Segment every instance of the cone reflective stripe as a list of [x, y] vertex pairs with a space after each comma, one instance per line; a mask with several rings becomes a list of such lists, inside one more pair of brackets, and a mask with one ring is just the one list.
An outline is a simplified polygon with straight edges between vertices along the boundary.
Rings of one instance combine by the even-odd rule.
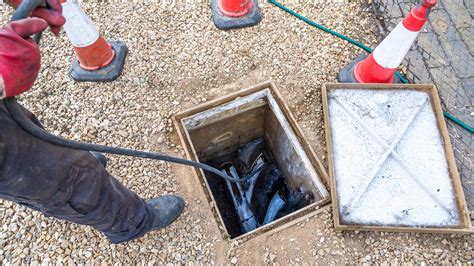
[[212, 0], [211, 4], [213, 20], [217, 28], [225, 30], [252, 26], [258, 24], [261, 19], [260, 13], [258, 8], [258, 4], [257, 0]]
[[427, 20], [430, 9], [436, 4], [436, 0], [424, 0], [421, 4], [413, 9], [409, 13], [376, 48], [369, 57], [360, 62], [355, 66], [354, 73], [355, 79], [360, 83], [392, 83], [394, 74], [396, 70], [403, 60]]
[[102, 37], [94, 24], [91, 20], [85, 13], [79, 5], [77, 0], [67, 0], [62, 2], [63, 14], [66, 20], [64, 29], [74, 49], [78, 62], [73, 62], [72, 75], [75, 80], [82, 81], [109, 81], [113, 80], [119, 76], [122, 70], [127, 50], [124, 44], [118, 42], [110, 44]]
[[395, 72], [398, 67], [401, 63], [418, 35], [419, 31], [411, 31], [405, 28], [401, 22], [394, 29], [376, 48], [366, 59], [360, 62], [355, 66], [354, 75], [358, 82], [363, 83], [392, 83]]
[[231, 17], [242, 17], [248, 14], [251, 10], [253, 6], [253, 2], [250, 0], [218, 0], [218, 6], [220, 11], [225, 15]]
[[[416, 39], [419, 33], [426, 22], [431, 8], [436, 5], [437, 0], [423, 0], [422, 4], [412, 9], [409, 13], [390, 33], [375, 49], [369, 56], [356, 59], [357, 62], [351, 64], [340, 72], [338, 79], [342, 82], [375, 83], [390, 83], [394, 82], [394, 75], [396, 70], [401, 63]], [[342, 73], [345, 71], [351, 71], [354, 73]]]

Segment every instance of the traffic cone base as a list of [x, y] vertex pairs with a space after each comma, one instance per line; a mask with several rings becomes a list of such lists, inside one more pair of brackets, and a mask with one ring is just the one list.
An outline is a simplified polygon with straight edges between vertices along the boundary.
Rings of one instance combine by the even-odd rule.
[[75, 59], [72, 64], [71, 73], [72, 78], [76, 81], [95, 81], [102, 82], [113, 81], [119, 77], [123, 69], [125, 62], [126, 57], [128, 50], [124, 43], [120, 42], [111, 42], [112, 49], [114, 56], [111, 61], [104, 67], [97, 69], [88, 70], [81, 66], [79, 60]]
[[77, 81], [95, 81], [99, 82], [115, 80], [122, 72], [126, 56], [128, 51], [125, 45], [120, 42], [108, 43], [100, 34], [98, 30], [92, 21], [82, 9], [77, 0], [62, 0], [63, 15], [67, 21], [64, 25], [64, 29], [74, 49], [77, 59], [73, 61], [71, 72], [72, 78]]
[[[365, 59], [370, 55], [361, 55], [355, 59], [349, 64], [344, 67], [338, 74], [337, 78], [338, 82], [343, 83], [367, 83], [369, 82], [364, 82], [361, 77], [354, 73], [359, 63]], [[401, 80], [395, 75], [393, 75], [391, 81], [389, 82], [394, 83], [401, 83]]]
[[221, 7], [222, 3], [222, 0], [212, 0], [211, 3], [212, 15], [215, 26], [221, 30], [225, 30], [241, 28], [253, 26], [257, 24], [261, 21], [261, 17], [259, 9], [257, 0], [252, 0], [246, 7], [241, 9], [237, 8], [234, 10], [226, 10]]

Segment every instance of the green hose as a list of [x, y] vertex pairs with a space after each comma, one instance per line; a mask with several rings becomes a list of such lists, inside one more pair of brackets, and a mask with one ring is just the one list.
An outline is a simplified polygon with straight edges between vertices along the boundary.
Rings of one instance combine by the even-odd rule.
[[447, 112], [444, 112], [444, 116], [455, 123], [469, 131], [470, 133], [474, 133], [474, 127], [471, 126]]
[[[274, 0], [269, 0], [270, 3], [278, 7], [288, 13], [307, 23], [308, 24], [342, 39], [364, 50], [369, 53], [372, 52], [373, 49], [353, 39], [338, 32], [334, 31], [307, 18], [299, 14]], [[474, 128], [465, 123], [447, 112], [444, 112], [444, 116], [450, 120], [454, 122], [471, 133], [474, 133]], [[396, 76], [404, 83], [410, 83], [400, 72], [396, 71]]]

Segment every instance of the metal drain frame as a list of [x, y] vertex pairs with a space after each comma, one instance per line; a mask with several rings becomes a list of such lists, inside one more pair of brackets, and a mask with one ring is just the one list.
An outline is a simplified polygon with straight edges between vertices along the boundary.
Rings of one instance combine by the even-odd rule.
[[[444, 119], [440, 101], [436, 87], [431, 84], [370, 84], [348, 83], [325, 83], [322, 88], [322, 97], [324, 116], [327, 149], [328, 153], [328, 160], [330, 187], [331, 194], [334, 224], [336, 230], [341, 231], [346, 230], [369, 231], [406, 232], [427, 233], [445, 233], [449, 234], [456, 233], [463, 233], [465, 234], [474, 233], [474, 228], [472, 227], [466, 202], [464, 196], [459, 174], [456, 166], [454, 156], [445, 120]], [[329, 120], [329, 113], [328, 92], [335, 89], [366, 89], [373, 90], [396, 89], [409, 89], [427, 92], [430, 98], [430, 102], [437, 120], [437, 125], [444, 144], [444, 148], [457, 206], [459, 210], [459, 219], [462, 226], [449, 228], [445, 227], [413, 227], [387, 226], [343, 224], [339, 215], [339, 205], [337, 196], [336, 183], [333, 155], [333, 150], [331, 128]]]
[[[266, 81], [252, 87], [241, 90], [180, 112], [171, 117], [185, 151], [187, 158], [198, 161], [198, 157], [190, 141], [190, 137], [183, 125], [182, 120], [193, 115], [232, 101], [238, 98], [244, 97], [266, 89], [270, 90], [271, 94], [283, 113], [292, 130], [297, 137], [302, 147], [325, 187], [329, 188], [329, 180], [327, 172], [325, 168], [305, 138], [293, 115], [284, 101], [283, 98], [272, 81]], [[266, 225], [260, 227], [252, 231], [231, 239], [230, 238], [219, 211], [217, 209], [215, 201], [202, 169], [194, 169], [197, 180], [203, 193], [206, 197], [215, 221], [221, 233], [222, 239], [233, 241], [239, 240], [246, 241], [256, 237], [275, 233], [311, 217], [316, 215], [329, 208], [330, 196], [325, 197], [321, 200]]]

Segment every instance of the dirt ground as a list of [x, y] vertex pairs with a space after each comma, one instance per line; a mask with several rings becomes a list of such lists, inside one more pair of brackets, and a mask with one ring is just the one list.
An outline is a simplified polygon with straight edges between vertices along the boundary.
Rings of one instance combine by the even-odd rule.
[[[110, 83], [76, 83], [69, 76], [70, 61], [75, 57], [64, 32], [58, 39], [47, 33], [42, 42], [43, 68], [34, 89], [21, 97], [21, 102], [37, 115], [47, 129], [55, 134], [72, 139], [131, 148], [185, 155], [171, 121], [171, 116], [179, 111], [269, 79], [275, 82], [315, 151], [325, 161], [325, 149], [321, 97], [321, 84], [334, 81], [339, 70], [362, 52], [345, 42], [309, 26], [267, 3], [261, 4], [263, 19], [257, 27], [225, 32], [217, 30], [212, 23], [208, 1], [171, 5], [157, 2], [142, 4], [127, 2], [86, 2], [81, 4], [108, 40], [123, 40], [130, 50], [123, 74], [117, 81]], [[118, 245], [111, 244], [102, 234], [90, 228], [50, 218], [10, 202], [0, 201], [0, 260], [4, 263], [70, 263], [81, 264], [178, 263], [191, 262], [225, 264], [254, 264], [275, 263], [282, 264], [331, 263], [428, 263], [473, 264], [473, 235], [425, 235], [397, 233], [334, 232], [331, 209], [326, 208], [316, 215], [275, 234], [262, 236], [243, 243], [224, 240], [212, 215], [209, 204], [191, 168], [135, 158], [109, 156], [109, 172], [142, 197], [149, 198], [172, 193], [181, 194], [188, 204], [181, 218], [169, 228], [150, 233], [138, 240]], [[369, 8], [357, 3], [324, 5], [298, 1], [284, 4], [330, 28], [373, 46], [378, 42], [377, 27]], [[2, 23], [8, 20], [10, 10], [2, 4]]]

